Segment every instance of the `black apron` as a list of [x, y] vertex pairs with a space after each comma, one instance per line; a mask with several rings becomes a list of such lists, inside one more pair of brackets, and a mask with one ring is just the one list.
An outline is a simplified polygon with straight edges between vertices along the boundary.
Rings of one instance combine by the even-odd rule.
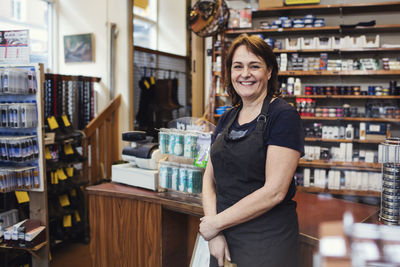
[[[238, 108], [225, 128], [215, 141], [211, 148], [211, 157], [216, 185], [217, 211], [219, 213], [233, 205], [241, 199], [265, 185], [265, 168], [267, 147], [263, 137], [268, 124], [268, 110], [271, 97], [265, 97], [261, 113], [258, 117], [256, 128], [245, 136], [235, 140], [229, 139], [229, 131], [239, 113]], [[256, 218], [223, 231], [227, 241], [232, 261], [240, 267], [290, 267], [299, 266], [298, 227], [296, 204], [293, 200], [285, 198], [283, 202]], [[211, 255], [210, 266], [218, 266], [216, 259]]]

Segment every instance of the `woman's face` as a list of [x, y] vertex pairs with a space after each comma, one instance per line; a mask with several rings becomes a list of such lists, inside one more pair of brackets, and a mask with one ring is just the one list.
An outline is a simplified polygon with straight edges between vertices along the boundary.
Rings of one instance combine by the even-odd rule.
[[263, 59], [257, 56], [248, 50], [246, 46], [242, 45], [236, 49], [233, 55], [232, 61], [231, 74], [231, 80], [233, 87], [239, 96], [244, 100], [254, 100], [260, 98], [261, 96], [263, 100], [267, 94], [268, 86], [268, 81], [271, 77], [271, 73]]

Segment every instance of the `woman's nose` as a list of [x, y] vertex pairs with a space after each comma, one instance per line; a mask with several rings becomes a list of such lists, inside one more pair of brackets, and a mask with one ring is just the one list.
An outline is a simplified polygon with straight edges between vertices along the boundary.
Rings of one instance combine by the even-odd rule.
[[244, 67], [242, 73], [240, 74], [244, 77], [246, 77], [250, 76], [250, 72], [248, 67]]

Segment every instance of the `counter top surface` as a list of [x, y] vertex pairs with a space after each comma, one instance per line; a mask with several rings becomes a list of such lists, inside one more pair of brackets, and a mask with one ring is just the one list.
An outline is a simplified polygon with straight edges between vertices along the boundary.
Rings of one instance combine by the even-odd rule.
[[[297, 210], [299, 221], [299, 229], [301, 234], [314, 239], [318, 239], [318, 225], [323, 222], [330, 221], [339, 221], [343, 219], [343, 214], [347, 211], [352, 212], [355, 222], [367, 222], [376, 223], [377, 214], [379, 207], [352, 202], [319, 195], [301, 192], [297, 192], [294, 199], [297, 203]], [[86, 188], [89, 195], [107, 196], [116, 197], [122, 197], [161, 204], [165, 208], [197, 216], [202, 216], [203, 212], [200, 198], [188, 196], [172, 192], [156, 192], [144, 189], [129, 186], [111, 182], [89, 187]]]

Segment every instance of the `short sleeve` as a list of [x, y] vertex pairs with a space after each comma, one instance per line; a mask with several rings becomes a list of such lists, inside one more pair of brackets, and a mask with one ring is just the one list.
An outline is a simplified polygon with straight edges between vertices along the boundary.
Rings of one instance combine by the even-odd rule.
[[304, 156], [304, 131], [301, 119], [298, 113], [295, 109], [288, 109], [279, 113], [277, 117], [271, 122], [270, 126], [269, 137], [267, 141], [267, 145], [273, 145], [285, 147], [293, 149], [299, 151], [301, 154], [301, 156]]
[[232, 115], [232, 113], [233, 109], [228, 109], [230, 110], [225, 111], [222, 115], [218, 121], [216, 128], [212, 136], [211, 143], [212, 144], [213, 144], [218, 135], [223, 131], [226, 125], [229, 121]]

